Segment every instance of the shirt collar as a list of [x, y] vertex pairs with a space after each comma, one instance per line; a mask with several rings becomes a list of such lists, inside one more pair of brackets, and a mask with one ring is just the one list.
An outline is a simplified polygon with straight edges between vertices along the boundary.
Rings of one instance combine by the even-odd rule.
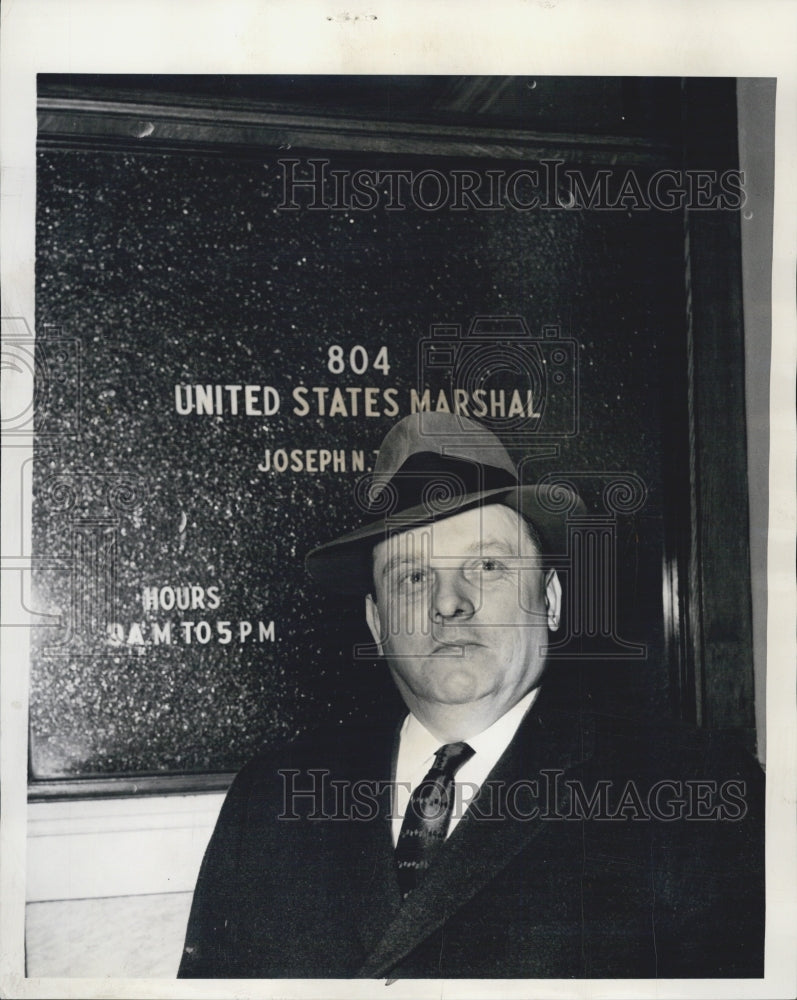
[[[489, 759], [492, 765], [498, 760], [514, 736], [523, 718], [536, 699], [540, 689], [538, 686], [528, 693], [502, 716], [482, 732], [465, 740], [478, 756]], [[400, 770], [407, 775], [419, 770], [427, 771], [437, 750], [444, 745], [410, 712], [402, 725], [400, 736]]]

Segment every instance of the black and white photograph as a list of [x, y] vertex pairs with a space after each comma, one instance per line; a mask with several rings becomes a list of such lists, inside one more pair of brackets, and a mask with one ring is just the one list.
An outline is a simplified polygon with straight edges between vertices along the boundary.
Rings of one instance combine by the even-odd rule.
[[[11, 50], [25, 108], [4, 131], [3, 470], [3, 996], [181, 996], [551, 996], [788, 996], [793, 989], [794, 863], [794, 242], [793, 209], [794, 77], [783, 74], [785, 42], [755, 56], [632, 58], [591, 59], [583, 5], [505, 5], [506, 23], [454, 20], [462, 58], [419, 58], [407, 10], [332, 8], [250, 7], [235, 32], [214, 5], [149, 14], [149, 34], [121, 10], [92, 35], [89, 3], [62, 18], [44, 1]], [[577, 24], [573, 58], [553, 58], [531, 38]], [[179, 59], [155, 32], [169, 23], [193, 40]], [[443, 47], [442, 17], [417, 30], [428, 48]], [[784, 4], [775, 18], [795, 40], [795, 6]], [[744, 51], [742, 25], [728, 7], [727, 36]], [[656, 34], [640, 17], [642, 50]]]

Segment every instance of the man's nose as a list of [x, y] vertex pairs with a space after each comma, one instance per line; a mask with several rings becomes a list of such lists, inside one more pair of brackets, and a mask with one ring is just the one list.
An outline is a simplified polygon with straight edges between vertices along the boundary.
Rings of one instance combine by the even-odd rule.
[[432, 609], [433, 617], [437, 619], [469, 618], [474, 614], [475, 606], [470, 592], [471, 588], [464, 576], [458, 570], [443, 570], [437, 571], [432, 597]]

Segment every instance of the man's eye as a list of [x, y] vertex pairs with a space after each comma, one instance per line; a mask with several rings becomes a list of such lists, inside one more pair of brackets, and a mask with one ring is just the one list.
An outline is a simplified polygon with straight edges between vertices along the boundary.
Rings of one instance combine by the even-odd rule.
[[413, 586], [419, 586], [426, 582], [427, 576], [426, 570], [421, 569], [414, 569], [403, 574], [400, 579], [401, 584]]
[[502, 571], [506, 568], [504, 563], [498, 559], [493, 557], [486, 557], [481, 559], [477, 562], [475, 567], [477, 571], [484, 573], [494, 573]]
[[493, 557], [485, 557], [474, 560], [464, 570], [465, 577], [475, 582], [493, 578], [498, 579], [498, 577], [506, 571], [506, 564], [500, 559]]

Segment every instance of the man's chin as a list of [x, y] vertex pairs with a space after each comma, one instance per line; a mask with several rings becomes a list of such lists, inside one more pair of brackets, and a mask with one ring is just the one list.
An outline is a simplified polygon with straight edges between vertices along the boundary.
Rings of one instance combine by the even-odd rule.
[[433, 694], [436, 701], [447, 704], [466, 704], [480, 699], [485, 693], [484, 676], [482, 672], [460, 666], [453, 666], [443, 671], [438, 668], [433, 685]]

